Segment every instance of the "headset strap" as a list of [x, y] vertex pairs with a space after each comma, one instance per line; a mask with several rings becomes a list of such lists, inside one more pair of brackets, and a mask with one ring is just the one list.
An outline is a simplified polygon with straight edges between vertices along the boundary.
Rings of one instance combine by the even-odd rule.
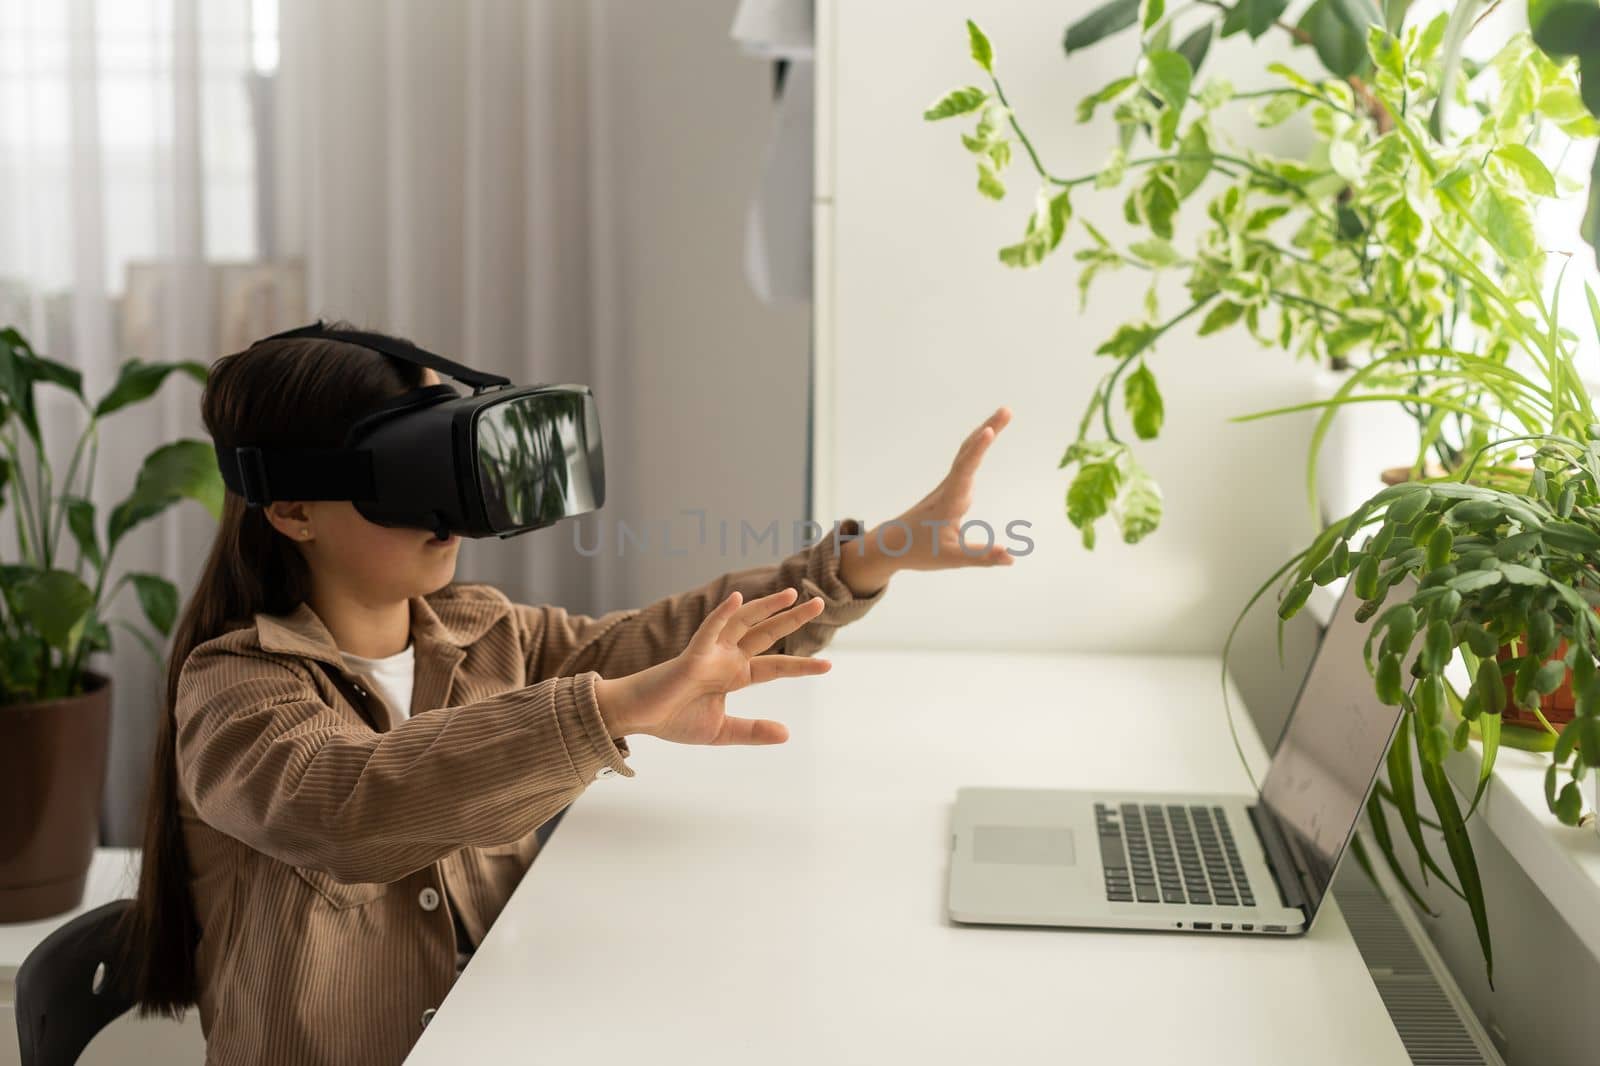
[[233, 447], [214, 445], [219, 471], [226, 486], [240, 496], [252, 507], [279, 500], [374, 500], [376, 495], [371, 452], [363, 449], [308, 448], [304, 449], [276, 448], [263, 449], [252, 445]]
[[376, 351], [415, 365], [429, 368], [479, 390], [491, 387], [510, 385], [510, 380], [503, 376], [470, 368], [410, 343], [379, 334], [354, 330], [330, 330], [319, 318], [315, 323], [275, 334], [255, 343], [280, 339], [301, 338], [313, 338], [340, 341]]

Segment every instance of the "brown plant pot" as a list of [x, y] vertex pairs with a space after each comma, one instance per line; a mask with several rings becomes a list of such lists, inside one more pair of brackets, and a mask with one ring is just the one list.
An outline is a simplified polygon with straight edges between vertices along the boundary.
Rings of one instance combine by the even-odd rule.
[[[1572, 673], [1568, 670], [1559, 687], [1552, 692], [1540, 697], [1539, 706], [1540, 713], [1558, 733], [1575, 718], [1575, 697], [1572, 687]], [[1515, 677], [1504, 677], [1506, 704], [1501, 716], [1503, 724], [1527, 728], [1543, 732], [1544, 727], [1532, 712], [1517, 706], [1514, 701]], [[1497, 661], [1503, 662], [1518, 656], [1519, 650], [1515, 645], [1502, 645], [1497, 654]], [[1560, 640], [1551, 659], [1561, 659], [1568, 652], [1568, 642]]]
[[0, 923], [38, 920], [68, 911], [80, 904], [98, 836], [108, 743], [111, 687], [108, 678], [91, 672], [86, 675], [83, 694], [66, 698], [0, 706]]

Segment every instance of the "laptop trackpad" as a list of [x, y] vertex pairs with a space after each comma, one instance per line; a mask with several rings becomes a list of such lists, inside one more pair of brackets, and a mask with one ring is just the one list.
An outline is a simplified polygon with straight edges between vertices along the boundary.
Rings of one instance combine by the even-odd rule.
[[1074, 835], [1070, 828], [1057, 826], [976, 826], [973, 830], [973, 860], [979, 863], [994, 863], [1040, 865], [1075, 865]]

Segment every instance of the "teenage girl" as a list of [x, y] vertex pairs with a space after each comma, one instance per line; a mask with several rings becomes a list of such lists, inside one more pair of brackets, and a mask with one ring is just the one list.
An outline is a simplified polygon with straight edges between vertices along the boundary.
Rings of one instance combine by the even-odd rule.
[[[229, 491], [216, 539], [175, 633], [151, 787], [139, 893], [126, 930], [127, 966], [142, 1013], [176, 1013], [198, 1003], [210, 1064], [400, 1063], [533, 860], [541, 828], [601, 776], [631, 777], [626, 736], [640, 733], [688, 744], [778, 744], [788, 736], [781, 723], [726, 716], [725, 696], [754, 683], [825, 673], [831, 664], [811, 656], [879, 600], [894, 571], [1011, 564], [1006, 549], [975, 550], [958, 533], [981, 457], [1011, 414], [1002, 407], [964, 441], [946, 478], [900, 518], [851, 541], [828, 536], [777, 564], [745, 569], [647, 607], [588, 617], [513, 602], [491, 585], [452, 583], [459, 540], [367, 522], [348, 501], [274, 502], [254, 510]], [[398, 393], [439, 380], [434, 373], [338, 340], [294, 338], [262, 342], [214, 363], [202, 399], [204, 424], [219, 446], [338, 447], [352, 422]], [[864, 533], [853, 519], [840, 533]]]

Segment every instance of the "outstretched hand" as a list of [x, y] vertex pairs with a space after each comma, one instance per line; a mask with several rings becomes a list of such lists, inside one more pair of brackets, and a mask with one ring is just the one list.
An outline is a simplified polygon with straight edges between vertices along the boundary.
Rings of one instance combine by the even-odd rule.
[[926, 570], [1013, 565], [1016, 558], [995, 538], [988, 536], [964, 537], [960, 527], [971, 506], [977, 471], [992, 442], [1011, 420], [1011, 409], [1001, 406], [963, 440], [948, 471], [934, 489], [898, 517], [867, 530], [860, 539], [840, 544], [839, 576], [858, 595], [870, 595], [886, 583], [897, 570]]
[[779, 744], [788, 738], [787, 728], [777, 721], [729, 717], [725, 711], [726, 694], [749, 686], [781, 678], [826, 673], [832, 662], [812, 657], [760, 654], [819, 615], [825, 604], [819, 596], [791, 608], [799, 593], [791, 587], [744, 604], [740, 592], [732, 592], [703, 621], [683, 651], [674, 658], [627, 677], [597, 682], [597, 697], [613, 737], [640, 732], [683, 744]]

